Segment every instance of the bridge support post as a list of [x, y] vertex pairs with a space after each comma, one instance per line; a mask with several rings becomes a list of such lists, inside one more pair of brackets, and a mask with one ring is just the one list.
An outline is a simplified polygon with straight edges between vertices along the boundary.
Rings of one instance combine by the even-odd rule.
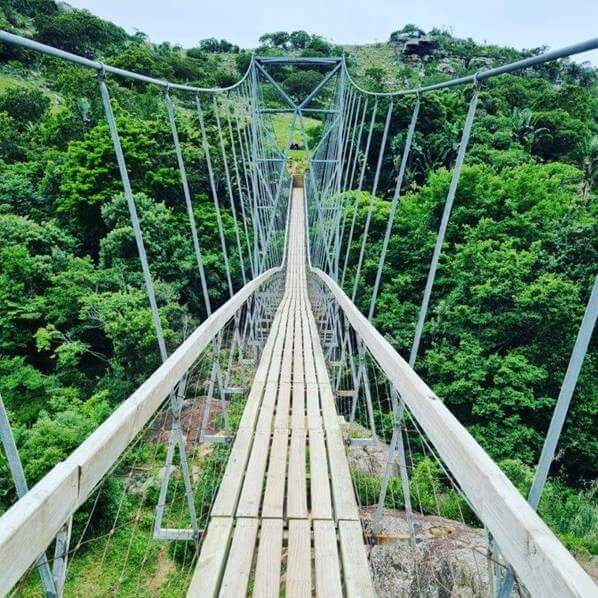
[[[416, 545], [416, 539], [413, 514], [410, 495], [409, 479], [406, 464], [406, 458], [403, 440], [402, 421], [405, 405], [395, 388], [391, 386], [391, 401], [395, 416], [391, 441], [388, 451], [387, 464], [384, 472], [379, 500], [371, 531], [375, 537], [380, 531], [380, 522], [385, 501], [391, 465], [396, 453], [403, 493], [405, 510], [412, 546]], [[368, 320], [372, 322], [374, 314], [387, 252], [395, 216], [400, 196], [405, 173], [420, 108], [420, 98], [418, 93], [414, 106], [411, 119], [408, 129], [399, 172], [397, 178], [377, 271], [369, 307]], [[415, 359], [409, 363], [413, 367]]]
[[427, 279], [419, 314], [409, 362], [414, 365], [417, 356], [430, 299], [447, 228], [459, 181], [467, 147], [469, 142], [477, 106], [479, 88], [476, 81], [462, 133], [458, 152], [446, 200]]
[[381, 490], [376, 510], [372, 522], [372, 535], [374, 538], [379, 534], [381, 527], [381, 523], [392, 465], [393, 461], [396, 459], [398, 464], [402, 487], [406, 517], [412, 546], [416, 546], [416, 538], [413, 513], [410, 495], [409, 480], [403, 439], [402, 424], [402, 419], [405, 407], [396, 390], [392, 387], [391, 395], [394, 417], [393, 431], [389, 448], [382, 481]]
[[365, 402], [370, 426], [371, 434], [370, 442], [375, 442], [377, 438], [369, 377], [365, 352], [365, 348], [360, 338], [357, 339], [358, 366], [356, 370], [350, 343], [349, 340], [349, 351], [350, 367], [353, 380], [353, 385], [355, 392], [353, 399], [350, 417], [347, 442], [352, 443], [351, 436], [356, 416], [356, 409], [361, 387], [363, 384]]
[[[6, 410], [0, 394], [0, 440], [2, 444], [15, 487], [17, 496], [20, 500], [28, 491], [28, 487], [20, 458]], [[61, 595], [58, 590], [56, 583], [45, 553], [42, 553], [37, 559], [36, 563], [41, 580], [45, 593], [48, 598], [53, 598]]]
[[[168, 355], [156, 299], [154, 288], [134, 198], [124, 155], [111, 103], [109, 91], [105, 81], [105, 72], [99, 71], [98, 77], [100, 92], [112, 139], [121, 178], [140, 259], [147, 293], [161, 357], [163, 362], [167, 361]], [[192, 526], [192, 538], [197, 540], [198, 534], [197, 521], [193, 499], [184, 442], [178, 442], [179, 457], [184, 477], [186, 495], [191, 498], [188, 503]], [[179, 382], [177, 393], [171, 391], [170, 396], [171, 411], [173, 419], [171, 433], [171, 438], [180, 436], [180, 397], [176, 397], [178, 392], [184, 394], [186, 382], [186, 374]], [[167, 486], [169, 476], [165, 476]], [[167, 462], [167, 470], [171, 465]]]
[[[598, 276], [596, 276], [572, 352], [552, 418], [545, 440], [539, 461], [528, 497], [528, 502], [534, 510], [537, 510], [540, 500], [556, 450], [565, 420], [594, 329], [598, 315]], [[499, 598], [507, 598], [511, 595], [514, 583], [514, 574], [513, 569], [509, 567], [501, 584], [498, 594]]]

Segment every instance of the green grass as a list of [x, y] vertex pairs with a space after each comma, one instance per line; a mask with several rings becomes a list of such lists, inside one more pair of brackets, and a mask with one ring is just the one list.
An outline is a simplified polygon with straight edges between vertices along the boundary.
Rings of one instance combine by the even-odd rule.
[[[288, 138], [289, 131], [293, 118], [292, 114], [275, 114], [272, 118], [273, 126], [275, 134], [281, 149], [285, 149]], [[297, 143], [303, 146], [304, 142], [299, 122], [296, 122], [292, 137], [292, 143]], [[320, 121], [316, 119], [308, 117], [302, 117], [308, 134], [320, 125]]]
[[[302, 149], [291, 149], [289, 152], [289, 160], [291, 171], [296, 174], [304, 174], [307, 168], [307, 158], [302, 130], [299, 122], [296, 122], [292, 134], [291, 143], [297, 143]], [[286, 149], [289, 133], [293, 118], [292, 114], [277, 114], [272, 117], [273, 128], [276, 138], [282, 151]], [[320, 121], [316, 119], [308, 117], [303, 117], [305, 127], [308, 137], [320, 126]]]

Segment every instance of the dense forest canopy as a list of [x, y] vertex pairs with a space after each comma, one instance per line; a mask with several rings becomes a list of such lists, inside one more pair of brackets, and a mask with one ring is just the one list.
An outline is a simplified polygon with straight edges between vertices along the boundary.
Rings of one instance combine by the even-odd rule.
[[[539, 453], [598, 264], [596, 178], [598, 151], [596, 69], [566, 60], [490, 81], [481, 91], [477, 118], [446, 241], [417, 370], [523, 491]], [[2, 43], [0, 78], [0, 389], [11, 418], [28, 479], [33, 483], [77, 446], [160, 362], [126, 206], [94, 72]], [[133, 81], [110, 80], [111, 92], [131, 176], [168, 345], [172, 349], [205, 316], [172, 143], [160, 90]], [[470, 91], [462, 87], [424, 97], [402, 199], [396, 219], [375, 323], [404, 356], [408, 354], [435, 236], [455, 157]], [[225, 40], [206, 39], [189, 49], [151, 42], [143, 33], [129, 34], [118, 26], [51, 0], [0, 0], [0, 27], [115, 66], [174, 81], [207, 86], [227, 86], [242, 77], [252, 54]], [[410, 24], [392, 34], [387, 44], [341, 48], [303, 30], [262, 35], [257, 53], [269, 55], [346, 56], [351, 74], [366, 88], [378, 90], [436, 82], [539, 53], [477, 44], [435, 29], [427, 33]], [[595, 340], [587, 357], [560, 445], [545, 517], [575, 549], [597, 552], [598, 526], [594, 501], [598, 441], [596, 437], [598, 355]], [[226, 285], [201, 143], [189, 99], [173, 94], [212, 300], [216, 306], [226, 298]], [[375, 203], [371, 240], [382, 238], [413, 100], [397, 100], [383, 172]], [[285, 68], [276, 75], [288, 92], [299, 98], [323, 78], [321, 70]], [[370, 154], [362, 197], [351, 196], [347, 210], [361, 210], [349, 265], [354, 269], [377, 156]], [[380, 247], [374, 243], [365, 263], [360, 306], [366, 312]], [[0, 454], [0, 499], [3, 508], [15, 501], [6, 462]], [[583, 508], [589, 519], [583, 526], [567, 527]], [[231, 246], [234, 242], [231, 215], [225, 212], [225, 229]], [[374, 129], [373, 147], [380, 147], [382, 121]], [[234, 262], [235, 289], [241, 285], [239, 264]], [[208, 122], [209, 133], [215, 141], [214, 122]]]

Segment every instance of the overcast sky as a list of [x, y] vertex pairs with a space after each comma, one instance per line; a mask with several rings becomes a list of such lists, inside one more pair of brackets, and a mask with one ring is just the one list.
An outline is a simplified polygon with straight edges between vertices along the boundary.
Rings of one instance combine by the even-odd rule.
[[[368, 43], [387, 40], [390, 33], [408, 23], [413, 23], [426, 30], [436, 27], [448, 28], [458, 37], [471, 37], [476, 41], [508, 45], [521, 49], [546, 45], [556, 48], [598, 36], [598, 0], [453, 0], [305, 0], [290, 2], [273, 0], [67, 0], [74, 7], [84, 8], [123, 27], [131, 33], [138, 29], [149, 35], [153, 42], [167, 41], [191, 48], [201, 39], [208, 37], [224, 38], [243, 47], [256, 47], [259, 36], [266, 32], [281, 30], [290, 31], [300, 29], [319, 34], [337, 43]], [[578, 60], [589, 60], [598, 65], [598, 51], [581, 55]]]

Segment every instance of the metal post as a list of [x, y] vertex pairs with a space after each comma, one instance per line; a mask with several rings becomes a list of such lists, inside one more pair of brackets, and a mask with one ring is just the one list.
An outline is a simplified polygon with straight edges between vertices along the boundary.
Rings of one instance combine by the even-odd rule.
[[415, 103], [407, 135], [393, 197], [379, 261], [376, 277], [371, 298], [368, 319], [371, 323], [374, 314], [381, 278], [391, 234], [402, 186], [404, 176], [409, 155], [420, 106], [420, 100], [418, 95]]
[[218, 196], [215, 183], [213, 168], [211, 160], [209, 147], [202, 108], [199, 96], [196, 96], [196, 106], [198, 114], [203, 146], [213, 198], [222, 250], [229, 293], [230, 297], [234, 295], [227, 249], [224, 235], [222, 219], [220, 209]]
[[[372, 110], [372, 112], [364, 152], [363, 161], [359, 178], [356, 201], [356, 209], [360, 200], [362, 191], [366, 168], [371, 142], [372, 136], [378, 105], [377, 97]], [[350, 251], [350, 245], [348, 245], [346, 254], [342, 280], [344, 285], [344, 280], [348, 264], [348, 260]], [[368, 209], [368, 214], [370, 213], [373, 205], [373, 196], [370, 200], [370, 205]], [[362, 246], [365, 242], [367, 232], [363, 238]], [[357, 213], [355, 212], [353, 221], [355, 220]]]
[[164, 97], [166, 106], [178, 164], [191, 231], [194, 250], [200, 278], [204, 303], [206, 310], [207, 316], [211, 315], [211, 307], [206, 280], [202, 255], [199, 243], [195, 219], [185, 166], [182, 154], [174, 113], [173, 105], [168, 88], [165, 90]]
[[[530, 491], [528, 497], [528, 502], [534, 510], [537, 510], [544, 487], [546, 483], [550, 467], [554, 459], [555, 452], [571, 401], [593, 332], [598, 314], [598, 276], [594, 278], [594, 283], [577, 336], [546, 437]], [[499, 591], [499, 598], [510, 597], [514, 582], [513, 570], [509, 568]]]
[[[403, 491], [406, 515], [413, 547], [416, 542], [408, 476], [406, 468], [406, 457], [404, 449], [402, 430], [402, 417], [404, 410], [404, 404], [392, 387], [391, 392], [391, 400], [395, 409], [395, 417], [391, 442], [388, 452], [387, 465], [384, 472], [380, 496], [377, 509], [373, 521], [373, 527], [374, 535], [378, 532], [388, 485], [388, 478], [390, 474], [390, 467], [396, 451], [398, 460]], [[394, 193], [382, 248], [375, 282], [369, 308], [368, 319], [371, 323], [373, 317], [381, 279], [382, 272], [384, 265], [402, 185], [420, 107], [420, 99], [418, 95], [415, 103], [407, 135], [399, 172]]]
[[238, 163], [238, 158], [235, 146], [235, 142], [230, 111], [230, 103], [227, 98], [226, 107], [226, 116], [230, 143], [233, 156], [233, 164], [237, 186], [241, 211], [241, 216], [243, 225], [248, 257], [250, 264], [250, 271], [253, 278], [255, 274], [253, 262], [253, 256], [251, 250], [247, 225], [243, 202], [244, 201], [242, 185]]
[[247, 284], [244, 261], [237, 218], [234, 197], [226, 153], [219, 112], [219, 108], [216, 101], [216, 96], [213, 99], [213, 105], [217, 126], [219, 140], [225, 173], [227, 188], [233, 219], [235, 236], [239, 258], [242, 277], [243, 285]]
[[[111, 104], [109, 92], [105, 80], [104, 73], [100, 72], [98, 77], [101, 96], [111, 135], [125, 195], [128, 206], [142, 268], [144, 279], [161, 356], [163, 362], [167, 360], [168, 356], [156, 300], [155, 293], [144, 244], [127, 168], [118, 131]], [[183, 394], [186, 381], [186, 374], [179, 383], [177, 393], [170, 392], [170, 407], [173, 414], [173, 424], [171, 435], [177, 434], [175, 423], [178, 403], [178, 394]], [[194, 503], [188, 502], [192, 527], [192, 537], [196, 542], [198, 538], [198, 529]], [[179, 455], [183, 472], [187, 470], [186, 456], [183, 442], [183, 449]], [[187, 493], [191, 493], [191, 483], [188, 475], [184, 475], [184, 482]], [[168, 483], [167, 477], [165, 476], [166, 483]]]
[[393, 433], [389, 447], [382, 482], [381, 490], [375, 514], [372, 520], [372, 535], [375, 536], [380, 532], [382, 513], [384, 508], [386, 495], [393, 461], [397, 458], [402, 486], [405, 510], [412, 546], [416, 546], [416, 536], [410, 494], [409, 481], [406, 463], [406, 459], [403, 440], [401, 423], [404, 410], [404, 403], [397, 400], [396, 393], [391, 393], [391, 399], [393, 407], [394, 417], [394, 426]]
[[[17, 495], [19, 499], [29, 491], [24, 472], [5, 407], [0, 394], [0, 440], [2, 443], [12, 477], [14, 482]], [[48, 598], [53, 598], [59, 596], [51, 570], [45, 552], [37, 558], [37, 566], [43, 587]]]
[[161, 356], [164, 362], [168, 357], [152, 279], [149, 267], [138, 216], [120, 139], [110, 100], [109, 92], [103, 74], [101, 72], [98, 77], [101, 96], [111, 135], [125, 195], [130, 215], [131, 222], [141, 263], [144, 280], [151, 311], [153, 323], [155, 328]]
[[392, 101], [390, 101], [386, 117], [382, 140], [372, 189], [362, 240], [359, 258], [354, 281], [352, 296], [352, 302], [355, 302], [363, 260], [365, 253], [365, 248], [367, 240], [373, 207], [379, 181], [380, 172], [391, 118], [392, 112], [394, 105]]
[[[343, 136], [343, 129], [341, 126], [341, 122], [339, 121], [337, 148], [337, 169], [336, 174], [337, 178], [336, 189], [337, 194], [340, 195], [342, 183], [342, 168]], [[335, 281], [339, 281], [339, 262], [340, 258], [339, 253], [339, 233], [337, 219], [335, 217], [335, 253], [333, 265], [334, 265], [334, 272], [332, 273]], [[340, 74], [339, 85], [339, 108], [342, 106], [345, 98], [345, 85], [346, 81], [345, 70], [343, 67]]]
[[565, 420], [595, 325], [598, 313], [598, 278], [596, 276], [593, 287], [575, 343], [555, 408], [529, 495], [528, 501], [533, 508], [537, 509], [540, 499], [556, 449]]
[[457, 156], [437, 238], [430, 267], [415, 333], [409, 361], [410, 365], [414, 367], [418, 352], [422, 333], [440, 256], [460, 176], [463, 163], [473, 124], [477, 105], [479, 88], [476, 81], [466, 118]]

